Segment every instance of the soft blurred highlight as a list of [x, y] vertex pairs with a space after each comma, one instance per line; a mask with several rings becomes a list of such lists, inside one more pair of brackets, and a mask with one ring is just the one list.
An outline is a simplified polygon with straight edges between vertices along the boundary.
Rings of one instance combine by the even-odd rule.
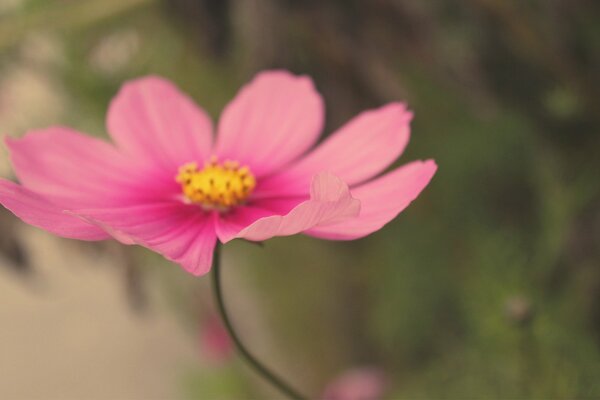
[[[109, 100], [125, 80], [148, 74], [159, 74], [176, 82], [214, 117], [244, 82], [260, 69], [283, 68], [312, 76], [327, 105], [327, 134], [360, 111], [396, 100], [406, 101], [415, 113], [410, 147], [398, 163], [433, 157], [440, 167], [436, 177], [416, 202], [379, 233], [355, 242], [328, 242], [300, 236], [270, 240], [263, 247], [241, 242], [224, 247], [224, 288], [234, 323], [252, 351], [302, 391], [318, 396], [340, 373], [366, 364], [383, 377], [376, 398], [600, 398], [600, 372], [600, 131], [600, 3], [589, 0], [483, 0], [418, 2], [406, 0], [324, 0], [0, 0], [0, 136], [20, 136], [32, 128], [63, 124], [105, 138], [104, 116]], [[215, 323], [208, 278], [195, 279], [147, 250], [107, 242], [94, 244], [59, 239], [23, 224], [0, 209], [0, 399], [152, 398], [199, 399], [278, 398], [276, 393], [230, 352]], [[0, 152], [0, 176], [14, 179], [4, 146]]]

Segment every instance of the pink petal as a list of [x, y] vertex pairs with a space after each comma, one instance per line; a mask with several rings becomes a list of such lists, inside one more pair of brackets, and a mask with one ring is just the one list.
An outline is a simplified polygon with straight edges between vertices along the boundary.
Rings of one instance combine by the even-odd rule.
[[187, 271], [195, 275], [202, 275], [208, 272], [211, 267], [216, 238], [213, 214], [204, 212], [196, 206], [186, 205], [176, 202], [134, 206], [112, 209], [102, 209], [74, 210], [74, 214], [101, 227], [112, 235], [116, 239], [126, 243], [136, 243], [161, 254], [166, 258], [181, 265]]
[[243, 238], [255, 241], [261, 241], [276, 236], [283, 236], [292, 235], [323, 224], [342, 220], [358, 215], [360, 208], [360, 202], [351, 196], [347, 185], [342, 180], [331, 174], [326, 172], [315, 175], [312, 182], [310, 199], [299, 204], [285, 215], [273, 215], [259, 219], [239, 232], [234, 238]]
[[263, 218], [271, 216], [275, 213], [266, 209], [253, 206], [242, 206], [234, 209], [227, 213], [220, 216], [216, 221], [216, 233], [220, 241], [223, 243], [233, 240], [244, 228]]
[[289, 198], [273, 198], [263, 199], [248, 205], [238, 207], [225, 214], [220, 215], [216, 222], [217, 235], [221, 242], [225, 243], [235, 238], [239, 232], [259, 219], [276, 215], [282, 215], [286, 214], [308, 198], [301, 197], [291, 197]]
[[219, 158], [236, 160], [249, 166], [257, 177], [271, 172], [295, 159], [306, 151], [317, 139], [323, 125], [324, 115], [324, 106], [323, 101], [315, 89], [310, 78], [303, 76], [296, 76], [284, 71], [270, 71], [260, 73], [248, 84], [242, 88], [234, 99], [225, 108], [219, 122], [216, 151]]
[[212, 142], [212, 123], [207, 114], [173, 84], [165, 79], [153, 76], [132, 80], [125, 84], [111, 103], [108, 111], [107, 122], [108, 131], [119, 147], [132, 157], [146, 160], [176, 172], [178, 167], [184, 163], [193, 161], [202, 162], [210, 157]]
[[284, 190], [290, 193], [302, 193], [308, 185], [308, 179], [317, 172], [327, 170], [338, 176], [351, 186], [364, 181], [374, 176], [386, 168], [400, 156], [408, 143], [410, 132], [410, 122], [412, 118], [412, 114], [403, 103], [391, 103], [378, 109], [367, 111], [362, 113], [348, 122], [310, 153], [281, 173], [272, 177], [267, 177], [261, 184], [260, 190], [264, 192], [277, 192], [285, 184]]
[[306, 232], [309, 235], [327, 239], [342, 240], [350, 240], [360, 238], [380, 229], [394, 218], [412, 202], [428, 184], [435, 173], [437, 166], [433, 160], [416, 161], [403, 166], [375, 180], [362, 185], [352, 190], [352, 195], [361, 201], [361, 210], [358, 217], [335, 223], [315, 227]]
[[34, 193], [27, 189], [12, 182], [0, 178], [0, 203], [22, 220], [27, 223], [62, 237], [84, 240], [103, 240], [109, 237], [105, 232], [97, 227], [65, 213], [57, 206], [47, 199]]
[[21, 183], [29, 189], [53, 201], [64, 209], [79, 207], [99, 207], [137, 201], [145, 197], [157, 196], [159, 192], [172, 191], [178, 189], [171, 176], [160, 176], [155, 173], [144, 172], [142, 167], [133, 163], [117, 151], [115, 147], [104, 141], [85, 135], [64, 127], [53, 127], [42, 130], [32, 131], [20, 139], [6, 139], [15, 171]]

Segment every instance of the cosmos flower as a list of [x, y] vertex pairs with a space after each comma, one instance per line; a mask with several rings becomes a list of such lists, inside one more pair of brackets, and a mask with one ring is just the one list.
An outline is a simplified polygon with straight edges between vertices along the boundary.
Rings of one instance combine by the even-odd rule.
[[403, 103], [393, 103], [363, 113], [352, 119], [314, 148], [323, 126], [324, 106], [310, 79], [283, 71], [266, 71], [259, 74], [241, 90], [222, 112], [214, 138], [211, 118], [167, 80], [152, 75], [126, 83], [110, 104], [107, 117], [107, 129], [114, 144], [82, 134], [66, 127], [54, 127], [30, 132], [20, 139], [6, 139], [12, 164], [20, 184], [0, 179], [0, 203], [25, 222], [62, 237], [93, 241], [114, 238], [125, 244], [138, 244], [160, 253], [197, 276], [209, 271], [217, 239], [225, 243], [237, 238], [255, 241], [300, 233], [326, 239], [347, 240], [360, 238], [380, 229], [411, 203], [428, 184], [437, 169], [434, 160], [414, 161], [378, 177], [401, 154], [408, 143], [412, 114]]

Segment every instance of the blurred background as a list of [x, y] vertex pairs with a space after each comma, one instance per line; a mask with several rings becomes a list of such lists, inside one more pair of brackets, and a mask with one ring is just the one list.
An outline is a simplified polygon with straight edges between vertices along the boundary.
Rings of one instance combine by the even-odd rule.
[[[124, 80], [151, 73], [169, 77], [215, 117], [240, 86], [261, 69], [277, 67], [312, 76], [327, 105], [327, 134], [359, 112], [395, 100], [406, 100], [415, 112], [410, 146], [397, 165], [414, 159], [435, 158], [440, 170], [417, 201], [383, 230], [356, 242], [328, 242], [301, 236], [269, 240], [264, 247], [238, 242], [224, 248], [224, 286], [231, 315], [249, 348], [302, 391], [316, 397], [346, 370], [377, 374], [372, 399], [551, 398], [600, 398], [600, 98], [600, 3], [592, 0], [440, 0], [425, 2], [402, 0], [0, 0], [0, 134], [18, 137], [31, 128], [62, 124], [105, 138], [104, 117], [108, 102]], [[22, 223], [4, 209], [0, 209], [0, 399], [216, 399], [271, 398], [278, 396], [234, 355], [214, 315], [208, 278], [193, 278], [149, 251], [108, 242], [86, 243], [59, 239]], [[13, 178], [4, 146], [0, 152], [0, 176]]]

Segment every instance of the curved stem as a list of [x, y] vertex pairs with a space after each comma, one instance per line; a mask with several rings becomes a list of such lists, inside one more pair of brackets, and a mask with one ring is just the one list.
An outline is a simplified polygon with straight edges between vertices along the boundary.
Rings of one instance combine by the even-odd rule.
[[290, 398], [296, 400], [304, 400], [305, 398], [278, 376], [272, 372], [254, 357], [246, 348], [242, 343], [234, 329], [227, 313], [224, 303], [220, 275], [220, 244], [217, 243], [214, 254], [212, 270], [212, 280], [214, 293], [217, 305], [218, 311], [224, 323], [226, 329], [236, 348], [241, 355], [256, 372]]

